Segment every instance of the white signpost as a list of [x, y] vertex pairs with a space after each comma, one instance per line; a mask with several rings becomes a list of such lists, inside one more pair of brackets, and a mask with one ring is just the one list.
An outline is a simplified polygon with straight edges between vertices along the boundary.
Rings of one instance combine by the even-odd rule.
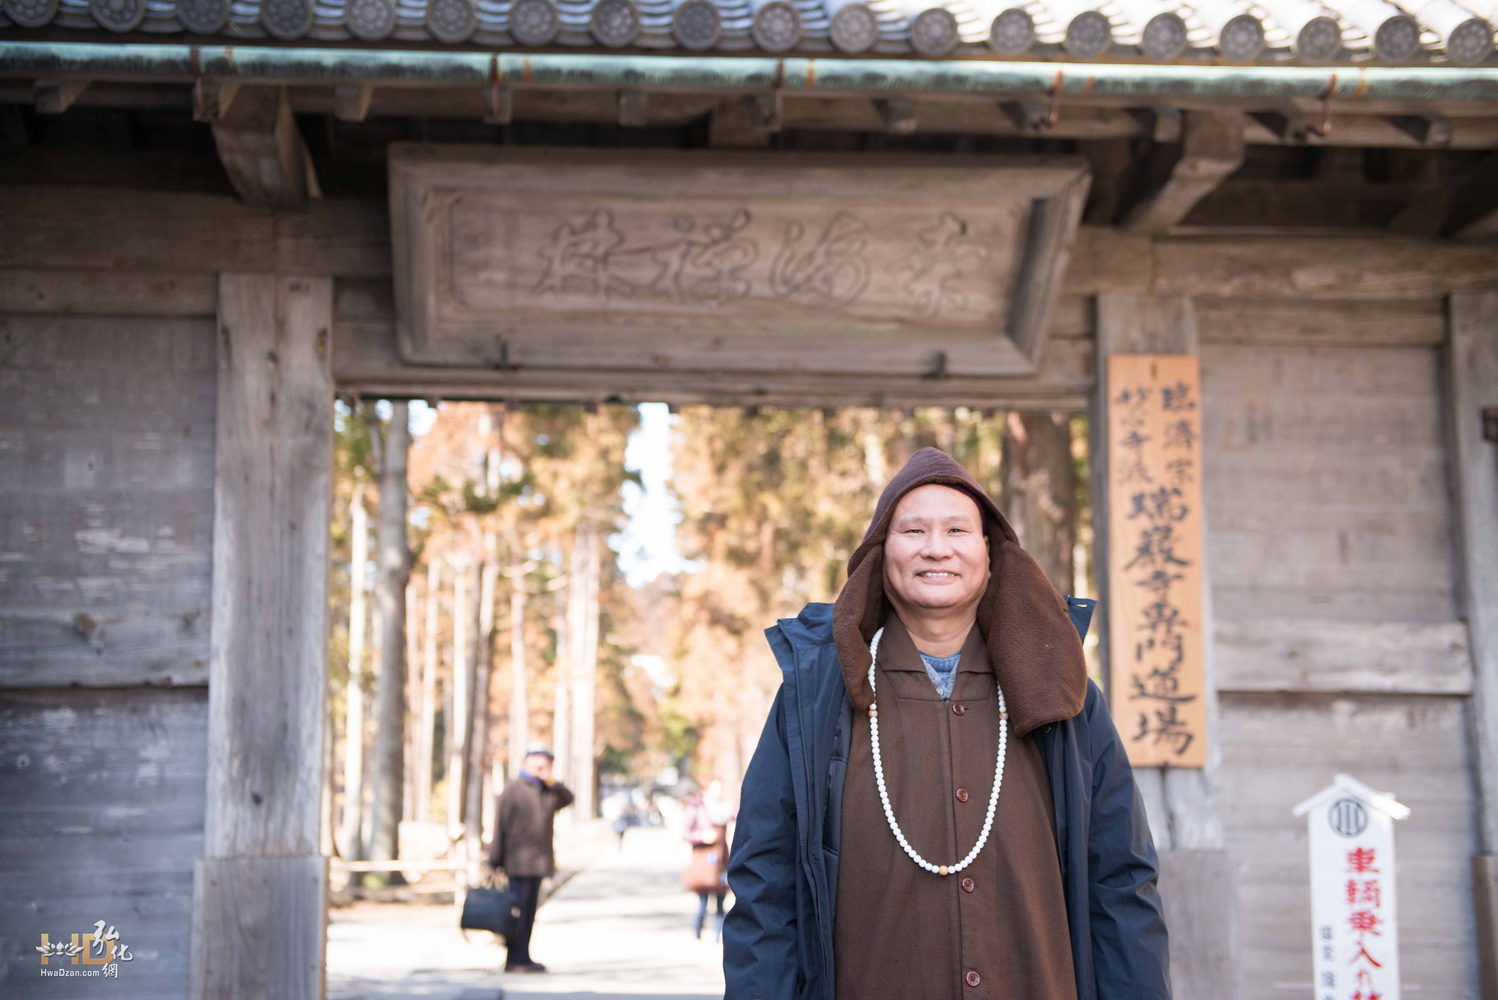
[[1411, 810], [1394, 799], [1392, 793], [1380, 793], [1349, 776], [1338, 773], [1330, 786], [1295, 807], [1293, 815], [1308, 817], [1314, 966], [1314, 1000], [1400, 1000], [1393, 822], [1407, 817]]

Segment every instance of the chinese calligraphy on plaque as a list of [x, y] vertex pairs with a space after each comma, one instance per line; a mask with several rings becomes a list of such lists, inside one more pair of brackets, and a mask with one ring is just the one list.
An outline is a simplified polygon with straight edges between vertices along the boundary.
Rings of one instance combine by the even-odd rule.
[[1202, 612], [1202, 561], [1199, 369], [1196, 357], [1167, 355], [1115, 355], [1108, 358], [1109, 604], [1113, 711], [1134, 766], [1204, 767], [1206, 754]]
[[1410, 810], [1393, 799], [1348, 776], [1337, 774], [1332, 785], [1295, 808], [1295, 815], [1308, 817], [1312, 912], [1313, 1000], [1400, 1000], [1399, 954], [1396, 909], [1393, 822], [1408, 816]]
[[653, 382], [677, 385], [683, 372], [811, 373], [917, 377], [1035, 375], [1055, 358], [1042, 350], [1089, 180], [1083, 163], [972, 156], [948, 163], [921, 157], [768, 156], [720, 152], [584, 151], [409, 145], [391, 149], [390, 168], [398, 348], [405, 360], [427, 364], [477, 364], [505, 371], [593, 370], [614, 377], [626, 370], [631, 393]]

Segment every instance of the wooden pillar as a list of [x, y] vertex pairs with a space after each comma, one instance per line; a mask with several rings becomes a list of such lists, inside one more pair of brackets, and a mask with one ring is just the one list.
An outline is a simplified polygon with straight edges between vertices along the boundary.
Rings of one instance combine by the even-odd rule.
[[[1446, 354], [1452, 461], [1460, 537], [1461, 586], [1474, 669], [1474, 691], [1470, 706], [1469, 727], [1479, 773], [1480, 813], [1480, 853], [1474, 858], [1473, 869], [1482, 991], [1485, 1000], [1498, 1000], [1498, 443], [1491, 422], [1498, 422], [1498, 290], [1453, 294], [1450, 304], [1449, 342]], [[1489, 413], [1489, 428], [1485, 434], [1484, 412]]]
[[319, 1000], [324, 988], [326, 862], [319, 849], [319, 810], [325, 717], [327, 593], [333, 393], [329, 361], [332, 300], [331, 279], [225, 274], [220, 280], [211, 646], [209, 674], [209, 754], [204, 856], [195, 867], [191, 953], [191, 996], [196, 1000]]
[[[1205, 769], [1139, 768], [1134, 771], [1144, 798], [1161, 864], [1161, 888], [1171, 940], [1171, 961], [1176, 1000], [1226, 1000], [1237, 994], [1237, 936], [1236, 903], [1217, 797], [1217, 775], [1220, 763], [1212, 643], [1206, 642], [1206, 690], [1209, 749]], [[1199, 342], [1192, 300], [1181, 296], [1152, 298], [1110, 292], [1097, 298], [1097, 396], [1091, 421], [1095, 543], [1101, 614], [1095, 620], [1107, 677], [1108, 582], [1107, 416], [1109, 395], [1106, 358], [1112, 354], [1199, 354]], [[1204, 555], [1203, 633], [1213, 636], [1210, 566]], [[1209, 537], [1210, 527], [1203, 511], [1203, 537]]]

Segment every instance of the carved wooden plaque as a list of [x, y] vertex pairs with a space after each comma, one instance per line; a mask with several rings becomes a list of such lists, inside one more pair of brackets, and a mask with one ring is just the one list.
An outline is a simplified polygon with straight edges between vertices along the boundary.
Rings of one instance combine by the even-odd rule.
[[880, 157], [739, 153], [522, 150], [487, 147], [398, 145], [391, 151], [391, 196], [400, 350], [407, 362], [515, 367], [982, 375], [1032, 373], [1085, 195], [1088, 173], [1080, 161], [947, 157]]
[[1198, 357], [1185, 355], [1113, 355], [1108, 358], [1107, 387], [1109, 534], [1109, 624], [1112, 709], [1133, 766], [1205, 767], [1207, 745], [1203, 619], [1203, 538], [1201, 512], [1200, 383]]

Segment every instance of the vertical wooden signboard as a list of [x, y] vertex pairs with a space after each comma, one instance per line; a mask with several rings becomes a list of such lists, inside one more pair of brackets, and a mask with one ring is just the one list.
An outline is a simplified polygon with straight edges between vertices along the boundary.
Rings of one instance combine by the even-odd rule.
[[1108, 358], [1109, 618], [1112, 708], [1133, 766], [1204, 767], [1207, 747], [1202, 609], [1203, 604], [1199, 373], [1198, 358], [1185, 355], [1115, 355]]

